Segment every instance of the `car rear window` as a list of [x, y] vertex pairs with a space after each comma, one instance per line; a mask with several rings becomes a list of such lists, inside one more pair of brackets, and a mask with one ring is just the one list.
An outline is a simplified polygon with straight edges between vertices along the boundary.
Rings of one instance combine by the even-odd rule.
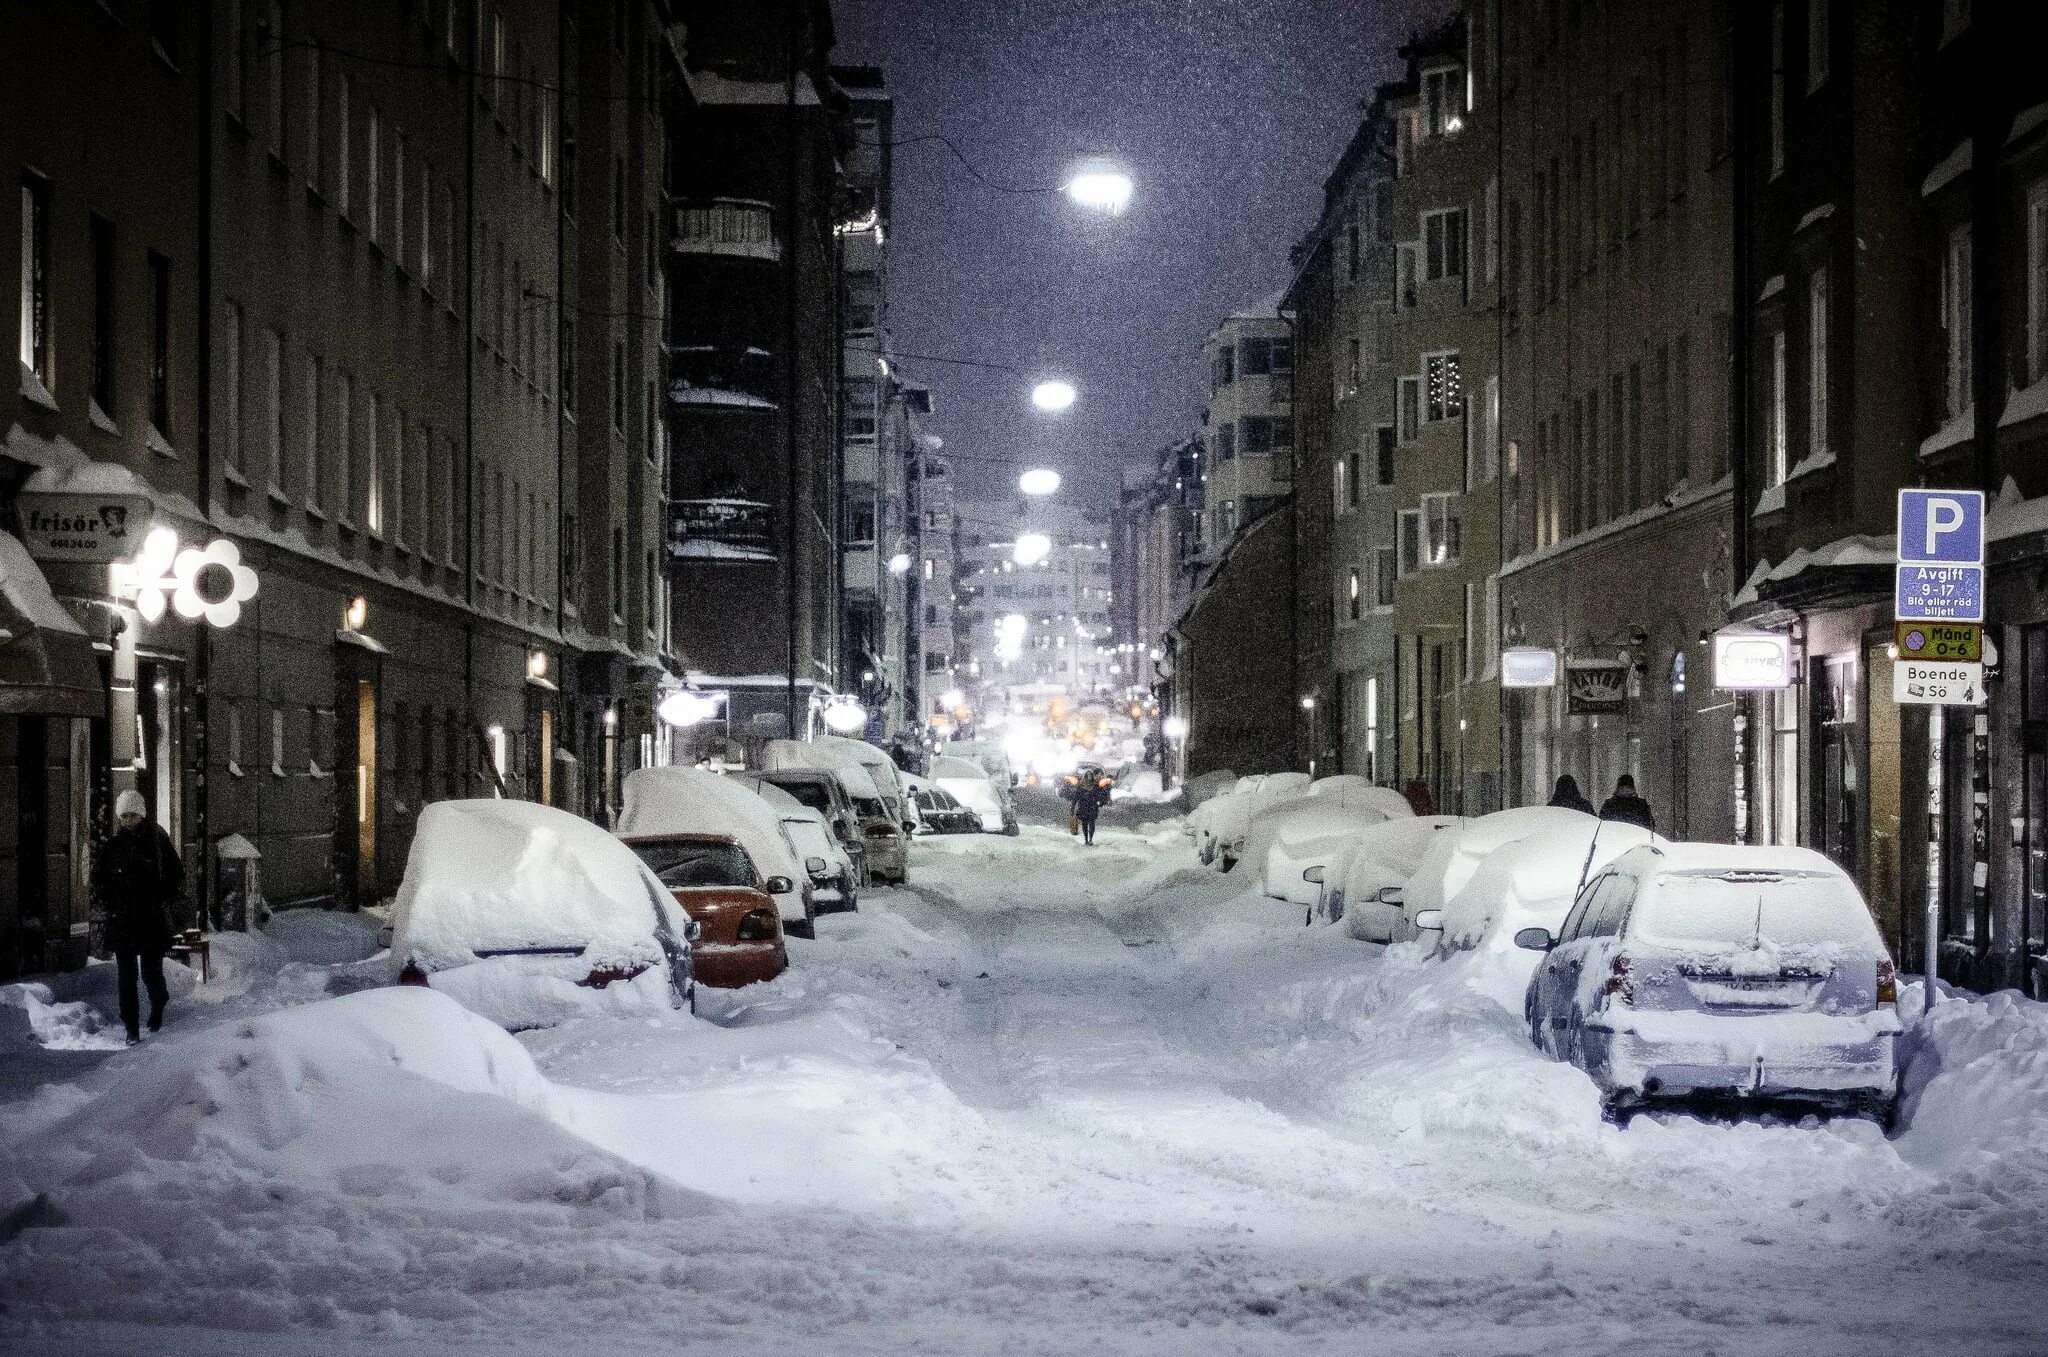
[[749, 855], [737, 845], [697, 842], [653, 841], [631, 844], [633, 850], [665, 886], [671, 889], [726, 886], [753, 887], [759, 882]]
[[790, 781], [776, 783], [808, 808], [830, 813], [831, 805], [829, 790], [823, 783], [805, 781]]
[[1878, 946], [1874, 920], [1852, 884], [1841, 878], [1817, 872], [1729, 871], [1663, 874], [1651, 880], [1630, 921], [1630, 934], [1658, 944], [1748, 947], [1754, 943], [1794, 947], [1829, 945]]

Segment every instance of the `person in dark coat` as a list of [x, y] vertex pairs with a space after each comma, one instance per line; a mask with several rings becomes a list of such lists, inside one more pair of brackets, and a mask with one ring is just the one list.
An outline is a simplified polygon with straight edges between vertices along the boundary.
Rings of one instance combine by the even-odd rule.
[[1079, 821], [1085, 846], [1093, 844], [1098, 816], [1102, 807], [1110, 800], [1113, 781], [1100, 768], [1084, 767], [1078, 773], [1073, 790], [1072, 803], [1075, 816]]
[[1566, 773], [1557, 778], [1552, 797], [1548, 801], [1548, 806], [1577, 810], [1589, 815], [1595, 814], [1595, 809], [1591, 802], [1583, 796], [1574, 777]]
[[1437, 812], [1435, 800], [1427, 784], [1417, 777], [1408, 781], [1403, 789], [1403, 794], [1417, 817], [1434, 816]]
[[1654, 832], [1656, 827], [1654, 816], [1648, 802], [1638, 795], [1631, 775], [1623, 774], [1617, 780], [1614, 793], [1600, 806], [1599, 817], [1603, 820], [1635, 824]]
[[180, 899], [185, 871], [177, 849], [163, 828], [147, 817], [147, 806], [141, 794], [133, 789], [121, 792], [116, 802], [117, 829], [93, 862], [93, 885], [107, 916], [107, 940], [117, 959], [120, 1010], [130, 1044], [140, 1041], [138, 974], [150, 997], [149, 1031], [159, 1031], [168, 997], [162, 960], [172, 941], [171, 907]]

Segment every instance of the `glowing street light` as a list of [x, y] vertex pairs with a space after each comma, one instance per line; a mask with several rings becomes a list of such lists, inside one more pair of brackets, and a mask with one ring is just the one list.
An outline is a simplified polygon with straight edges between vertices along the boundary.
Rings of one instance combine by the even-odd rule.
[[957, 687], [946, 689], [940, 696], [939, 704], [942, 708], [950, 710], [963, 706], [966, 700], [963, 691]]
[[1031, 392], [1032, 405], [1043, 411], [1052, 412], [1064, 411], [1075, 403], [1078, 393], [1073, 384], [1064, 380], [1053, 379], [1039, 382]]
[[1020, 492], [1028, 496], [1046, 496], [1057, 492], [1062, 482], [1060, 475], [1056, 470], [1041, 467], [1027, 470], [1020, 475], [1018, 485]]
[[1177, 740], [1183, 739], [1188, 733], [1188, 722], [1180, 716], [1167, 716], [1161, 723], [1162, 732], [1168, 739]]
[[908, 572], [912, 565], [912, 560], [909, 554], [902, 552], [897, 552], [888, 559], [886, 564], [889, 572], [894, 575], [902, 575]]
[[821, 719], [828, 728], [841, 734], [847, 734], [862, 729], [866, 726], [868, 714], [866, 709], [857, 699], [842, 695], [831, 700], [823, 708]]
[[1097, 161], [1084, 165], [1071, 175], [1064, 187], [1065, 194], [1077, 205], [1112, 217], [1121, 215], [1132, 197], [1134, 186], [1129, 176], [1109, 163]]
[[1012, 559], [1019, 566], [1029, 566], [1045, 559], [1049, 554], [1052, 547], [1051, 539], [1043, 533], [1025, 533], [1018, 537], [1013, 546]]

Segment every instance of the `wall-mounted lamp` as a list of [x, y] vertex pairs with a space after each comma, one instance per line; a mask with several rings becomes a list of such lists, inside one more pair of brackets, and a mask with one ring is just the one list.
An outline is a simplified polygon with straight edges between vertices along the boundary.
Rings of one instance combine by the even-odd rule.
[[363, 596], [359, 595], [352, 598], [345, 607], [344, 616], [344, 625], [348, 631], [361, 631], [367, 622], [367, 599]]

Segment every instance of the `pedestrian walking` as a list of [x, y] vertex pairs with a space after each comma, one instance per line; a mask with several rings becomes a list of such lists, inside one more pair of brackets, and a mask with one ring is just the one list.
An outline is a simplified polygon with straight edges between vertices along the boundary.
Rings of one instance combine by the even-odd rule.
[[1557, 778], [1553, 793], [1547, 804], [1552, 807], [1572, 809], [1591, 815], [1595, 814], [1595, 807], [1581, 792], [1573, 775], [1565, 774]]
[[120, 1011], [130, 1045], [141, 1040], [138, 977], [150, 996], [148, 1030], [155, 1033], [161, 1026], [168, 997], [162, 962], [174, 934], [169, 910], [180, 899], [185, 871], [177, 849], [163, 828], [147, 817], [147, 804], [138, 790], [121, 791], [115, 805], [117, 827], [93, 863], [93, 885], [107, 917], [107, 940], [117, 960]]
[[1631, 775], [1623, 774], [1617, 780], [1614, 792], [1601, 806], [1598, 813], [1602, 820], [1636, 824], [1654, 833], [1656, 827], [1654, 815], [1648, 802], [1638, 795]]
[[1074, 814], [1079, 823], [1085, 845], [1093, 846], [1098, 816], [1102, 807], [1110, 800], [1114, 781], [1099, 768], [1084, 768], [1079, 774], [1073, 797]]

